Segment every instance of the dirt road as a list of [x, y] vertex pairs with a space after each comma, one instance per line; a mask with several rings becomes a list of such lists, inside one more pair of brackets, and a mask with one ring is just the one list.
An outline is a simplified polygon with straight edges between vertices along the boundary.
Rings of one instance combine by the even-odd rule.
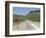
[[40, 23], [39, 22], [35, 22], [28, 20], [25, 21], [20, 24], [16, 25], [13, 26], [13, 30], [35, 30], [40, 29]]

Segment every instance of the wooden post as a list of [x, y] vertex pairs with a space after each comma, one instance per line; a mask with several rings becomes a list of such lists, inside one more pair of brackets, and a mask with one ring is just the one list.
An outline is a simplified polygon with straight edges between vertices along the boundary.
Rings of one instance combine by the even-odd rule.
[[18, 24], [19, 24], [21, 20], [19, 19], [22, 19], [18, 16], [16, 16], [16, 18], [17, 28], [19, 27]]

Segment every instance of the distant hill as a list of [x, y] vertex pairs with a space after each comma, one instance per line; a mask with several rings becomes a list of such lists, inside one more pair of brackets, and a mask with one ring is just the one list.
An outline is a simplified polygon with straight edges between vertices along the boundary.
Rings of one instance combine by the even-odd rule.
[[[31, 13], [36, 13], [39, 14], [40, 13], [40, 10], [33, 10], [29, 12], [30, 15]], [[38, 12], [39, 12], [39, 13]]]
[[40, 10], [33, 10], [31, 11], [30, 12], [30, 13], [33, 12], [31, 13], [36, 12], [40, 12]]
[[28, 15], [25, 16], [30, 20], [36, 21], [40, 22], [40, 10], [36, 10], [34, 11], [30, 11]]

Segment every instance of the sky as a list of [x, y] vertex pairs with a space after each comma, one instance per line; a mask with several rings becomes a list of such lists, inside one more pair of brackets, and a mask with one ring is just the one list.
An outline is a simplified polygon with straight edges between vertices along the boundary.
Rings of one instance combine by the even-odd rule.
[[13, 15], [23, 15], [23, 16], [27, 15], [30, 11], [35, 10], [39, 10], [39, 8], [34, 8], [22, 7], [13, 7]]

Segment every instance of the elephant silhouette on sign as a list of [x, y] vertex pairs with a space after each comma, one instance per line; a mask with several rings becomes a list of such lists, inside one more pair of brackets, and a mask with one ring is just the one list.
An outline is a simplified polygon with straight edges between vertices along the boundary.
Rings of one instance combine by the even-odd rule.
[[20, 22], [21, 21], [21, 17], [20, 16], [16, 16], [16, 22]]

